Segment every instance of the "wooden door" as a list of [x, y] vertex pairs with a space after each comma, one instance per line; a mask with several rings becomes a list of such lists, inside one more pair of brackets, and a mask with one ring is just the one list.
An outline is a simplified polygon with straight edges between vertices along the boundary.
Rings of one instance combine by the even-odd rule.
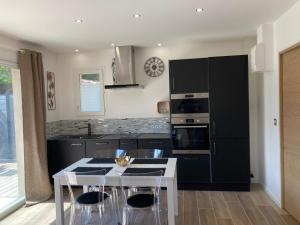
[[283, 181], [283, 205], [286, 210], [300, 222], [300, 46], [286, 52], [281, 55], [281, 86], [282, 96], [281, 101], [282, 133], [282, 145]]

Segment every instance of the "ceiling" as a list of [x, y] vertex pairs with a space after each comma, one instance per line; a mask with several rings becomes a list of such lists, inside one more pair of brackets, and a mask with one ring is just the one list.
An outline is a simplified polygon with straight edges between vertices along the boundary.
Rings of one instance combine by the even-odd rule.
[[[74, 49], [87, 50], [103, 48], [107, 48], [113, 43], [119, 45], [156, 46], [158, 42], [164, 45], [179, 42], [196, 42], [200, 40], [253, 36], [258, 25], [267, 22], [272, 22], [294, 4], [298, 0], [169, 0], [70, 0], [0, 0], [1, 9], [0, 18], [0, 33], [14, 37], [20, 40], [32, 42], [42, 45], [56, 52], [65, 52], [74, 51]], [[195, 9], [199, 7], [205, 10], [198, 14]], [[132, 15], [139, 13], [142, 17], [137, 19]], [[82, 19], [83, 23], [76, 23], [75, 19]]]

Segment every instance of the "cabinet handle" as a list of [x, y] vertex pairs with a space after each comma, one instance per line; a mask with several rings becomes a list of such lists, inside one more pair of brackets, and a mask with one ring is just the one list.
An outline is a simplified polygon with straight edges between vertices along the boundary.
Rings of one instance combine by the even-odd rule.
[[216, 144], [217, 143], [213, 142], [214, 154], [215, 156], [216, 154]]
[[104, 145], [109, 144], [109, 142], [96, 142], [96, 145]]
[[174, 126], [175, 129], [178, 128], [176, 129], [185, 128], [183, 129], [188, 128], [208, 128], [208, 126], [202, 125], [198, 126]]
[[72, 143], [71, 146], [82, 146], [84, 144], [80, 143]]
[[172, 89], [174, 92], [175, 88], [175, 80], [173, 76], [172, 78]]
[[150, 141], [147, 143], [152, 144], [164, 144], [164, 142], [154, 141]]

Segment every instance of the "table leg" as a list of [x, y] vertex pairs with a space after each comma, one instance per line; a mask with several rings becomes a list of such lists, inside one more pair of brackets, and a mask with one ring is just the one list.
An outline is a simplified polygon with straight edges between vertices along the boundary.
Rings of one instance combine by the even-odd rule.
[[175, 225], [175, 202], [176, 200], [174, 198], [175, 194], [174, 185], [174, 180], [171, 180], [167, 181], [167, 194], [168, 212], [168, 225]]
[[56, 211], [56, 225], [64, 225], [64, 213], [63, 196], [63, 186], [60, 185], [60, 179], [58, 178], [54, 178], [55, 197]]
[[178, 216], [178, 196], [177, 181], [177, 171], [175, 171], [174, 187], [174, 201], [175, 205], [174, 203], [175, 211], [175, 215]]

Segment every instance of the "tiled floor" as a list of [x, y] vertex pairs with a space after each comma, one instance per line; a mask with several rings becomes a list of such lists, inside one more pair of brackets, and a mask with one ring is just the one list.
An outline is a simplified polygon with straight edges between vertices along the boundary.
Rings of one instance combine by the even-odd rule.
[[[176, 225], [295, 225], [299, 224], [290, 216], [284, 211], [277, 207], [274, 202], [270, 199], [258, 185], [253, 185], [251, 192], [211, 192], [189, 191], [179, 191], [179, 215], [176, 219]], [[0, 223], [2, 225], [55, 225], [55, 206], [53, 200], [34, 206], [20, 209], [2, 221]], [[139, 219], [138, 224], [146, 225], [150, 224], [145, 217], [144, 219]], [[165, 205], [165, 194], [164, 192], [163, 201], [163, 205]], [[165, 222], [166, 216], [162, 215]], [[69, 203], [65, 203], [66, 209]]]

